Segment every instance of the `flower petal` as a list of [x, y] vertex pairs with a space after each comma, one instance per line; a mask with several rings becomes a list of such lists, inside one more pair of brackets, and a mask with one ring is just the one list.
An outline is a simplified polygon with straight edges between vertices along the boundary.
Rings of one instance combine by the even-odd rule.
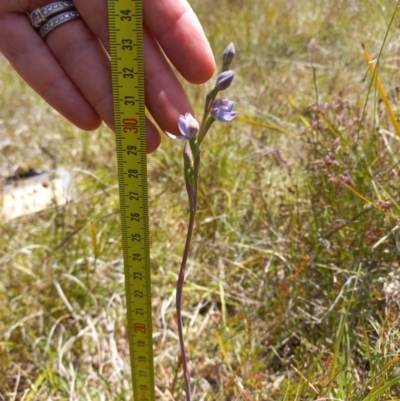
[[179, 130], [183, 136], [187, 138], [186, 118], [186, 116], [180, 115], [178, 122], [178, 126]]
[[181, 136], [177, 136], [166, 131], [164, 131], [166, 135], [172, 139], [182, 140], [183, 139], [187, 139], [187, 137], [183, 135]]
[[225, 112], [231, 112], [233, 108], [234, 104], [233, 102], [229, 101], [229, 104], [227, 101], [222, 107], [221, 105], [221, 110]]
[[218, 107], [213, 107], [210, 111], [211, 116], [216, 120], [218, 120], [218, 117], [220, 112], [220, 108]]
[[199, 131], [199, 124], [195, 118], [189, 113], [186, 113], [185, 118], [186, 116], [186, 135], [188, 139], [194, 139], [197, 135]]
[[214, 108], [218, 108], [221, 107], [221, 103], [227, 99], [223, 98], [225, 99], [220, 98], [218, 99], [214, 102], [214, 103], [212, 107], [214, 110]]
[[223, 122], [228, 122], [233, 120], [236, 116], [238, 112], [234, 111], [236, 112], [223, 113], [223, 114], [219, 116], [219, 120]]

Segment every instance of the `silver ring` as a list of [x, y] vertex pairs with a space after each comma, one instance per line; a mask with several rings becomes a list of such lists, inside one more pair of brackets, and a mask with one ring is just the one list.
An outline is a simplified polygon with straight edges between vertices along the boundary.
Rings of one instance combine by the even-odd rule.
[[39, 33], [42, 39], [44, 39], [50, 31], [66, 22], [76, 19], [80, 18], [80, 15], [78, 11], [74, 10], [65, 12], [59, 14], [43, 24], [40, 29]]
[[75, 9], [73, 1], [58, 1], [36, 9], [31, 13], [30, 12], [30, 17], [31, 23], [34, 28], [40, 28], [43, 23], [49, 20], [50, 17], [55, 14], [68, 10]]

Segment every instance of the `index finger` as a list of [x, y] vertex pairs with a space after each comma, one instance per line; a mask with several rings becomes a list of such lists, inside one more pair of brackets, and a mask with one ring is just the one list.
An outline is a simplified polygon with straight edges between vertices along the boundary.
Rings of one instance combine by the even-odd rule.
[[[183, 77], [191, 83], [202, 83], [211, 78], [215, 69], [215, 62], [210, 46], [198, 19], [194, 12], [186, 0], [143, 0], [143, 11], [144, 23], [148, 30], [155, 38], [164, 52]], [[103, 0], [90, 1], [86, 0], [75, 0], [75, 5], [90, 28], [102, 42], [105, 48], [109, 51], [109, 40], [107, 14], [107, 2]]]
[[184, 78], [193, 83], [202, 83], [210, 79], [214, 72], [215, 68], [215, 62], [210, 46], [198, 19], [188, 2], [185, 0], [143, 0], [143, 11], [145, 24], [161, 46], [167, 56]]

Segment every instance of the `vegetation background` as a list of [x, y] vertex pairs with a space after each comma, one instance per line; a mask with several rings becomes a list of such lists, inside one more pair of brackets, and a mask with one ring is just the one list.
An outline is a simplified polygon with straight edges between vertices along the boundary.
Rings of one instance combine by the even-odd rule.
[[[363, 54], [361, 41], [379, 63], [380, 77], [394, 113], [399, 105], [400, 57], [398, 2], [385, 0], [219, 0], [191, 0], [191, 4], [201, 20], [217, 57], [232, 40], [238, 53], [233, 66], [237, 75], [229, 94], [241, 116], [231, 124], [215, 126], [204, 142], [200, 203], [184, 297], [185, 323], [195, 400], [400, 400], [400, 322], [399, 311], [400, 287], [398, 222], [399, 212], [399, 133], [389, 118]], [[75, 192], [74, 203], [0, 224], [0, 400], [132, 400], [125, 323], [125, 307], [114, 135], [106, 128], [84, 133], [61, 118], [23, 83], [4, 59], [0, 59], [0, 166], [2, 177], [13, 174], [19, 166], [47, 169], [62, 167], [72, 172]], [[158, 400], [179, 400], [183, 399], [174, 303], [174, 292], [188, 214], [181, 164], [181, 144], [164, 138], [161, 149], [148, 157], [149, 178], [155, 365]], [[209, 83], [200, 87], [185, 85], [199, 115]]]

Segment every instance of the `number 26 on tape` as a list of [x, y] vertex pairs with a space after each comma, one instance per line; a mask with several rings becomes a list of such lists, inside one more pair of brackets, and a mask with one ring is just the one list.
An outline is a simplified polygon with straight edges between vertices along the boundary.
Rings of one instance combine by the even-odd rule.
[[123, 132], [125, 133], [129, 132], [138, 133], [138, 129], [137, 126], [138, 122], [137, 119], [133, 118], [124, 118], [122, 122], [123, 124]]

